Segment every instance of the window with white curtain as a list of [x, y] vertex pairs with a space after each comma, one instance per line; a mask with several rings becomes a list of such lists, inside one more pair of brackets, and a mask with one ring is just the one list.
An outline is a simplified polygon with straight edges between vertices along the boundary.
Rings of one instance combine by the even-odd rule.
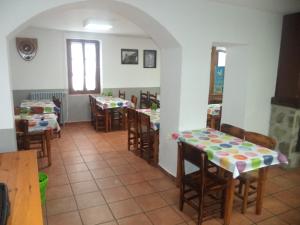
[[68, 71], [69, 93], [72, 94], [83, 94], [100, 93], [100, 76], [99, 41], [91, 40], [67, 39], [67, 55]]

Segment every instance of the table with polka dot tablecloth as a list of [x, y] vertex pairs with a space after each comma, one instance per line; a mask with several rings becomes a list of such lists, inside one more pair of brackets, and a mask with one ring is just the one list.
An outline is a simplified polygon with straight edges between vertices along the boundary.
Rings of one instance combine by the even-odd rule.
[[98, 105], [103, 109], [110, 109], [114, 108], [125, 107], [125, 108], [130, 106], [131, 102], [127, 100], [122, 99], [117, 97], [105, 96], [97, 96], [96, 99]]
[[287, 159], [284, 155], [279, 152], [272, 150], [266, 148], [240, 139], [210, 128], [204, 128], [204, 129], [185, 131], [177, 133], [173, 133], [172, 137], [179, 142], [184, 142], [192, 145], [206, 152], [209, 160], [215, 164], [233, 173], [233, 178], [237, 177], [240, 173], [249, 171], [268, 166], [283, 163], [288, 163]]

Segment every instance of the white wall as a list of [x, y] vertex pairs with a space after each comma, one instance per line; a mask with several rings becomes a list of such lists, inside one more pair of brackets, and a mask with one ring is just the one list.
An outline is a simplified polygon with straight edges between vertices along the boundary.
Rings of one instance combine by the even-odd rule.
[[[148, 0], [124, 0], [114, 1], [105, 1], [110, 7], [121, 15], [130, 19], [138, 25], [148, 31], [162, 51], [171, 52], [171, 48], [182, 48], [174, 54], [182, 54], [182, 57], [174, 57], [176, 61], [172, 64], [169, 57], [162, 57], [162, 66], [161, 99], [163, 109], [161, 123], [161, 136], [160, 155], [164, 157], [160, 164], [163, 168], [176, 175], [176, 152], [173, 140], [169, 140], [170, 131], [177, 129], [199, 128], [205, 126], [208, 94], [210, 56], [210, 50], [213, 42], [239, 44], [245, 44], [248, 48], [246, 55], [248, 73], [242, 74], [244, 62], [240, 65], [233, 62], [229, 67], [235, 65], [239, 68], [229, 70], [231, 74], [225, 72], [227, 76], [235, 77], [246, 76], [247, 84], [241, 79], [236, 80], [232, 79], [232, 83], [225, 83], [226, 93], [238, 95], [234, 87], [241, 86], [245, 91], [245, 98], [239, 98], [235, 99], [240, 107], [245, 100], [244, 109], [230, 110], [230, 104], [224, 104], [224, 109], [232, 120], [237, 115], [244, 124], [245, 129], [252, 128], [265, 134], [268, 128], [270, 105], [270, 100], [274, 92], [276, 79], [276, 72], [279, 52], [282, 15], [252, 9], [212, 2], [207, 0], [191, 0], [187, 2], [179, 0], [159, 0], [159, 6]], [[72, 0], [42, 1], [32, 0], [23, 1], [12, 0], [3, 2], [1, 6], [0, 21], [5, 21], [0, 32], [0, 57], [6, 56], [5, 44], [5, 37], [24, 21], [48, 8], [76, 1]], [[0, 124], [0, 129], [13, 126], [12, 116], [1, 107], [11, 107], [11, 101], [7, 100], [11, 88], [6, 88], [0, 90], [1, 115]], [[0, 78], [8, 87], [8, 65], [6, 60], [0, 60]], [[174, 84], [173, 80], [176, 80], [173, 91], [170, 86]], [[164, 102], [174, 102], [163, 106]], [[232, 55], [238, 55], [234, 49]], [[177, 65], [172, 73], [174, 63]], [[230, 62], [230, 52], [227, 60]], [[103, 1], [94, 1], [99, 4]]]
[[[15, 43], [15, 37], [11, 38], [10, 43], [10, 58], [12, 82], [12, 86], [13, 90], [42, 89], [68, 89], [66, 61], [65, 40], [69, 38], [77, 38], [97, 40], [101, 41], [102, 51], [102, 70], [101, 77], [103, 81], [102, 88], [137, 87], [160, 87], [160, 56], [158, 47], [154, 43], [152, 39], [148, 38], [123, 36], [96, 34], [92, 33], [68, 32], [36, 28], [28, 28], [16, 34], [16, 37], [30, 37], [38, 39], [38, 49], [36, 57], [31, 61], [24, 61], [18, 54]], [[130, 48], [139, 49], [139, 65], [121, 65], [121, 48]], [[157, 68], [143, 68], [143, 49], [150, 49], [157, 50]]]

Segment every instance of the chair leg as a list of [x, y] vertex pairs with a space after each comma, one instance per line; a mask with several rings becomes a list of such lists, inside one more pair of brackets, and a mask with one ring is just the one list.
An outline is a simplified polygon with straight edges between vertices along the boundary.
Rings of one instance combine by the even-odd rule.
[[249, 181], [248, 183], [247, 181], [245, 184], [244, 190], [243, 201], [242, 210], [242, 214], [244, 214], [246, 212], [247, 208], [248, 200], [248, 196], [250, 185]]
[[179, 208], [181, 212], [183, 210], [184, 200], [184, 184], [180, 184], [180, 195]]
[[201, 193], [199, 193], [199, 204], [198, 219], [198, 223], [196, 224], [200, 225], [202, 224], [203, 218], [203, 204], [204, 206], [203, 202], [204, 198], [203, 197], [203, 192]]

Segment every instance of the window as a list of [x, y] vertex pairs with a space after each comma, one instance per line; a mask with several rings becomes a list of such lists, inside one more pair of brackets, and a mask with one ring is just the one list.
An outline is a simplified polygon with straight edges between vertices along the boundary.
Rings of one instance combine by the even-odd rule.
[[225, 67], [226, 61], [226, 52], [222, 51], [218, 51], [218, 66], [221, 67]]
[[99, 41], [89, 40], [83, 40], [67, 39], [67, 54], [68, 72], [69, 94], [81, 94], [100, 93], [100, 80], [99, 45]]

